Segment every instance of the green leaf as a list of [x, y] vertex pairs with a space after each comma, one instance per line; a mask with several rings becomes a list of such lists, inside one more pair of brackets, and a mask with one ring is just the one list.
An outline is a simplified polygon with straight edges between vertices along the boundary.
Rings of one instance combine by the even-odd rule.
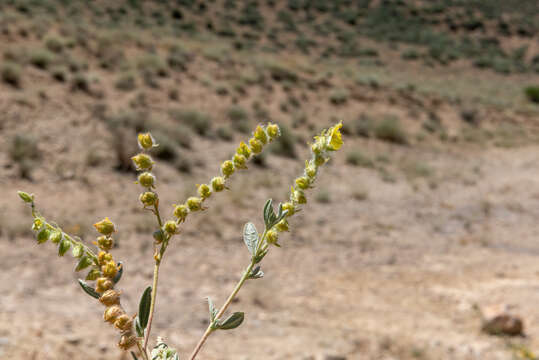
[[251, 272], [249, 275], [248, 279], [258, 279], [263, 277], [264, 275], [263, 271], [261, 271], [261, 267], [260, 266], [256, 266]]
[[138, 360], [138, 359], [134, 352], [130, 351], [132, 352], [130, 352], [133, 359], [134, 360]]
[[144, 329], [141, 328], [139, 321], [139, 317], [137, 315], [135, 322], [135, 328], [138, 336], [140, 337], [144, 337]]
[[99, 270], [97, 269], [92, 269], [88, 274], [85, 279], [86, 280], [92, 281], [97, 279], [101, 274]]
[[62, 239], [59, 244], [58, 250], [58, 254], [59, 256], [63, 256], [69, 249], [71, 247], [71, 243], [67, 240], [66, 239]]
[[271, 219], [271, 214], [273, 213], [272, 200], [273, 199], [268, 199], [265, 204], [263, 210], [263, 216], [266, 227], [267, 228], [270, 223]]
[[80, 271], [92, 265], [92, 261], [88, 256], [84, 255], [85, 256], [82, 256], [75, 269], [76, 272]]
[[266, 255], [268, 253], [268, 249], [261, 251], [256, 255], [254, 259], [254, 263], [256, 264], [262, 261], [262, 260]]
[[80, 244], [78, 244], [74, 246], [72, 250], [72, 255], [76, 258], [80, 258], [82, 257], [84, 253], [84, 249], [82, 245]]
[[123, 274], [123, 264], [122, 262], [118, 262], [117, 264], [118, 268], [118, 272], [117, 273], [113, 279], [114, 284], [118, 283], [120, 280]]
[[18, 194], [19, 196], [24, 202], [29, 203], [33, 202], [33, 195], [31, 195], [27, 193], [22, 191], [18, 191]]
[[140, 300], [139, 307], [139, 315], [138, 313], [139, 324], [142, 330], [146, 328], [148, 321], [150, 311], [152, 287], [148, 286], [143, 293]]
[[236, 312], [233, 314], [221, 323], [218, 325], [218, 329], [224, 330], [228, 330], [236, 328], [241, 325], [244, 319], [244, 313], [242, 312]]
[[244, 227], [243, 234], [243, 238], [245, 243], [248, 248], [249, 251], [254, 257], [258, 243], [259, 238], [255, 225], [249, 222]]
[[55, 230], [51, 233], [50, 238], [51, 242], [57, 244], [61, 241], [62, 237], [62, 232], [59, 230]]
[[89, 295], [97, 299], [101, 298], [100, 297], [100, 294], [96, 292], [93, 288], [86, 284], [83, 280], [79, 279], [78, 281], [83, 290]]
[[45, 242], [49, 239], [50, 235], [50, 231], [48, 228], [44, 227], [39, 232], [37, 236], [37, 240], [38, 244], [40, 244]]
[[207, 299], [209, 308], [210, 318], [210, 322], [213, 323], [215, 319], [217, 314], [217, 310], [215, 307], [213, 302], [209, 296]]

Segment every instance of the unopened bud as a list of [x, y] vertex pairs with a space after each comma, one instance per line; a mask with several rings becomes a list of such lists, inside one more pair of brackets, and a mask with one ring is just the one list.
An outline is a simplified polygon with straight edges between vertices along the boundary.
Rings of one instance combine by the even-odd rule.
[[104, 235], [109, 235], [116, 231], [113, 223], [107, 218], [99, 222], [94, 224], [94, 226], [98, 232]]
[[266, 133], [262, 128], [261, 126], [257, 126], [254, 133], [254, 138], [261, 142], [262, 144], [266, 144], [268, 140]]
[[174, 210], [174, 216], [176, 216], [180, 221], [184, 221], [188, 215], [189, 211], [187, 206], [182, 204], [181, 205], [177, 205]]
[[154, 139], [150, 133], [140, 133], [142, 134], [138, 134], [138, 143], [140, 148], [143, 149], [149, 149], [155, 146], [157, 146]]
[[24, 202], [29, 203], [33, 202], [33, 195], [31, 195], [25, 192], [19, 191], [18, 192], [19, 197], [24, 201]]
[[233, 158], [233, 161], [235, 168], [242, 169], [248, 168], [246, 166], [246, 162], [247, 160], [243, 155], [235, 154]]
[[315, 165], [308, 161], [306, 161], [305, 172], [306, 175], [312, 180], [316, 175], [317, 170], [316, 169]]
[[268, 124], [266, 128], [266, 132], [269, 137], [270, 141], [271, 141], [280, 135], [280, 131], [278, 125], [270, 123], [271, 124]]
[[303, 191], [301, 190], [293, 190], [292, 193], [292, 197], [296, 203], [297, 202], [299, 204], [303, 204], [307, 203], [307, 200]]
[[276, 224], [276, 228], [279, 232], [283, 232], [288, 231], [289, 227], [288, 221], [285, 219], [282, 220]]
[[150, 170], [152, 167], [154, 163], [151, 157], [148, 155], [142, 153], [136, 155], [131, 158], [134, 164], [135, 164], [136, 170]]
[[60, 242], [62, 238], [62, 232], [58, 230], [55, 230], [51, 233], [50, 238], [51, 242], [55, 243], [56, 244]]
[[324, 164], [326, 162], [326, 158], [320, 154], [315, 154], [314, 161], [314, 162], [316, 166], [320, 166]]
[[164, 225], [164, 230], [169, 234], [174, 234], [178, 231], [177, 224], [175, 221], [171, 220], [168, 220]]
[[120, 292], [115, 290], [108, 290], [103, 293], [99, 299], [100, 302], [106, 306], [109, 307], [120, 303]]
[[149, 191], [150, 192], [145, 192], [140, 195], [139, 198], [139, 199], [144, 206], [153, 206], [155, 205], [158, 198], [156, 193]]
[[267, 242], [270, 244], [277, 244], [278, 238], [278, 234], [276, 231], [272, 230], [268, 232], [267, 231], [266, 238]]
[[263, 144], [259, 140], [255, 138], [251, 138], [249, 141], [249, 143], [251, 151], [255, 154], [259, 154], [262, 150]]
[[300, 177], [295, 180], [295, 182], [296, 184], [299, 189], [305, 190], [309, 188], [309, 180], [305, 177]]
[[284, 210], [288, 210], [287, 216], [292, 216], [295, 212], [295, 207], [292, 203], [288, 202], [287, 202], [283, 204], [282, 209]]
[[225, 180], [221, 177], [214, 177], [211, 181], [211, 183], [213, 191], [218, 192], [224, 190], [225, 186]]
[[199, 196], [203, 199], [209, 198], [211, 194], [211, 190], [210, 187], [206, 184], [202, 184], [198, 186], [198, 192]]
[[228, 177], [234, 173], [234, 165], [232, 161], [228, 160], [227, 160], [222, 163], [221, 168], [222, 174], [226, 177]]
[[44, 243], [45, 242], [49, 239], [51, 232], [50, 230], [45, 227], [41, 229], [37, 235], [37, 240], [38, 244]]
[[202, 209], [202, 201], [200, 198], [196, 197], [189, 197], [187, 200], [187, 207], [188, 207], [190, 211], [197, 211]]
[[118, 270], [118, 268], [115, 262], [111, 260], [112, 261], [108, 261], [106, 264], [102, 265], [101, 270], [104, 276], [111, 279], [117, 274]]
[[237, 149], [237, 154], [242, 155], [248, 160], [251, 154], [251, 151], [248, 145], [246, 144], [242, 141]]
[[148, 172], [143, 172], [145, 173], [140, 174], [138, 178], [138, 183], [142, 186], [146, 188], [150, 188], [154, 187], [155, 180], [155, 176], [152, 174]]

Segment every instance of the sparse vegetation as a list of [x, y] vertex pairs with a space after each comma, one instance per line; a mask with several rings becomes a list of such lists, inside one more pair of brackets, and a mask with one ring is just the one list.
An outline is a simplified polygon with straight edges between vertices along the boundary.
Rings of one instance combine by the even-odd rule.
[[346, 162], [351, 165], [361, 167], [370, 168], [374, 167], [374, 163], [370, 158], [365, 155], [359, 150], [356, 150], [349, 152], [346, 157]]
[[394, 116], [386, 116], [376, 124], [374, 130], [375, 136], [379, 139], [390, 142], [403, 145], [408, 143], [408, 139], [406, 133], [402, 127], [398, 118]]
[[16, 64], [8, 62], [2, 64], [0, 71], [1, 73], [2, 81], [16, 88], [20, 88], [22, 83], [22, 78], [21, 71], [22, 73], [21, 67]]
[[539, 86], [529, 86], [524, 89], [525, 94], [530, 101], [535, 103], [539, 103]]
[[206, 136], [210, 134], [212, 120], [208, 115], [195, 110], [183, 109], [175, 109], [170, 111], [170, 117], [179, 123], [187, 126], [192, 129], [198, 134], [202, 136]]

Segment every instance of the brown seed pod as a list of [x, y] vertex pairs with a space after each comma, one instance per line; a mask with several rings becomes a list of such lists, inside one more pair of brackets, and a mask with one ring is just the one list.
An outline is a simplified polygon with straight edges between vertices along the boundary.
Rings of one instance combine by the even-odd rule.
[[128, 332], [123, 335], [122, 336], [118, 344], [119, 347], [124, 350], [127, 350], [136, 344], [137, 339], [135, 336], [132, 332]]
[[112, 289], [113, 285], [113, 282], [109, 279], [105, 277], [101, 277], [96, 280], [96, 292], [101, 293], [103, 293], [110, 289]]
[[126, 314], [122, 314], [115, 320], [114, 325], [117, 329], [124, 331], [127, 331], [131, 329], [133, 323], [130, 317]]
[[107, 322], [114, 323], [117, 318], [122, 315], [126, 313], [125, 312], [119, 305], [114, 305], [112, 306], [107, 308], [104, 313], [104, 320]]
[[118, 270], [117, 266], [114, 261], [107, 261], [101, 268], [102, 272], [105, 277], [112, 278], [117, 274]]
[[115, 290], [108, 290], [103, 293], [99, 299], [101, 303], [102, 303], [106, 306], [109, 307], [113, 305], [121, 303], [120, 302], [120, 292]]

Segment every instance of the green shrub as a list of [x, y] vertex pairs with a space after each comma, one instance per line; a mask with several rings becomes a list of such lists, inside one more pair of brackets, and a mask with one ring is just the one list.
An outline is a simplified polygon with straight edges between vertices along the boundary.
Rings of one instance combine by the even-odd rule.
[[296, 140], [290, 129], [286, 125], [281, 125], [280, 129], [281, 131], [281, 136], [270, 146], [271, 152], [277, 155], [290, 158], [296, 158], [297, 156], [296, 147], [295, 149]]
[[218, 128], [217, 127], [216, 134], [220, 139], [227, 141], [232, 141], [234, 136], [233, 132], [227, 127], [223, 126]]
[[236, 105], [232, 105], [234, 106], [229, 107], [226, 113], [228, 118], [232, 123], [233, 129], [242, 133], [246, 134], [250, 132], [250, 126], [249, 115], [247, 111], [243, 107]]
[[377, 124], [375, 126], [374, 132], [376, 137], [381, 140], [392, 142], [398, 144], [408, 144], [407, 135], [402, 127], [398, 118], [394, 116], [386, 116]]
[[335, 89], [330, 92], [329, 97], [330, 102], [335, 105], [340, 105], [344, 104], [348, 101], [349, 95], [349, 93], [347, 89]]
[[191, 128], [198, 134], [202, 136], [206, 136], [210, 134], [212, 120], [208, 115], [195, 110], [188, 110], [176, 109], [170, 111], [171, 118]]
[[351, 165], [361, 167], [369, 168], [373, 168], [374, 166], [374, 162], [368, 157], [358, 150], [354, 150], [354, 151], [349, 152], [346, 157], [346, 162]]
[[54, 54], [47, 50], [43, 49], [39, 49], [32, 51], [29, 55], [29, 62], [36, 67], [43, 70], [47, 69], [50, 65], [55, 59], [55, 58]]
[[57, 53], [59, 53], [63, 51], [64, 45], [63, 40], [57, 37], [50, 37], [45, 40], [45, 44], [46, 48], [52, 52]]
[[524, 89], [524, 92], [527, 98], [531, 101], [535, 103], [539, 103], [539, 86], [529, 86]]
[[36, 162], [40, 157], [40, 153], [38, 148], [36, 139], [33, 136], [17, 134], [12, 140], [9, 150], [9, 155], [11, 159], [19, 165], [19, 175], [23, 178], [30, 179], [32, 170]]
[[64, 67], [60, 66], [56, 66], [50, 71], [52, 78], [59, 82], [65, 82], [67, 79], [66, 71]]
[[2, 81], [16, 88], [21, 88], [21, 67], [15, 63], [7, 62], [3, 64], [2, 63], [1, 72]]
[[317, 194], [315, 200], [320, 203], [326, 204], [331, 202], [331, 195], [329, 191], [325, 189], [321, 189]]
[[136, 79], [134, 74], [132, 73], [124, 73], [120, 75], [115, 84], [115, 86], [118, 90], [127, 91], [131, 91], [135, 89], [136, 87]]

